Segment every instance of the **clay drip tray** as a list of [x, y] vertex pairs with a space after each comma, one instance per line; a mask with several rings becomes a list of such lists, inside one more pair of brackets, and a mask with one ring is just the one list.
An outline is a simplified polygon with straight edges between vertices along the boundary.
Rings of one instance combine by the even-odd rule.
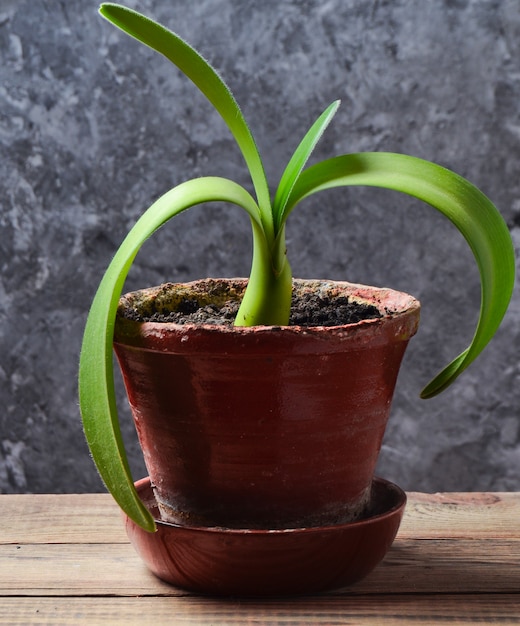
[[332, 526], [280, 530], [234, 529], [182, 526], [160, 521], [149, 478], [136, 482], [138, 493], [157, 521], [157, 533], [147, 533], [125, 516], [127, 534], [133, 546], [151, 571], [161, 579], [181, 588], [205, 594], [235, 596], [276, 596], [314, 593], [348, 586], [364, 578], [383, 558], [392, 544], [400, 525], [406, 502], [406, 495], [397, 485], [376, 477], [372, 485], [371, 505], [364, 518], [355, 522]]

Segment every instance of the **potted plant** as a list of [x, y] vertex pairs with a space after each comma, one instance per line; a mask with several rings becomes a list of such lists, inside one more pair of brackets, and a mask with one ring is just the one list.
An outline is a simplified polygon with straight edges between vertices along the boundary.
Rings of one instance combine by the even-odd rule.
[[[307, 160], [340, 105], [334, 101], [305, 134], [283, 174], [272, 200], [256, 144], [232, 93], [211, 66], [179, 36], [129, 8], [110, 3], [101, 5], [100, 14], [124, 31], [169, 58], [198, 87], [220, 113], [237, 142], [251, 175], [254, 194], [227, 178], [206, 177], [189, 180], [168, 191], [143, 214], [122, 243], [101, 281], [86, 323], [79, 370], [80, 404], [87, 442], [105, 484], [124, 512], [129, 535], [155, 574], [191, 589], [221, 593], [275, 593], [317, 590], [345, 584], [365, 575], [382, 557], [396, 534], [406, 498], [399, 488], [373, 476], [403, 351], [418, 325], [419, 303], [411, 296], [390, 290], [338, 282], [293, 279], [284, 244], [287, 218], [299, 202], [318, 191], [340, 186], [367, 185], [397, 190], [419, 198], [443, 213], [463, 234], [473, 252], [480, 272], [482, 291], [480, 318], [471, 345], [450, 363], [421, 393], [426, 399], [444, 390], [475, 360], [496, 331], [507, 308], [514, 284], [514, 253], [508, 229], [493, 203], [468, 181], [435, 164], [406, 155], [382, 153], [344, 154], [306, 168]], [[127, 273], [143, 242], [175, 215], [197, 204], [215, 201], [231, 202], [247, 211], [252, 225], [253, 255], [250, 279], [206, 279], [182, 285], [169, 284], [121, 296]], [[134, 484], [122, 441], [115, 403], [112, 362], [115, 347], [150, 477]]]

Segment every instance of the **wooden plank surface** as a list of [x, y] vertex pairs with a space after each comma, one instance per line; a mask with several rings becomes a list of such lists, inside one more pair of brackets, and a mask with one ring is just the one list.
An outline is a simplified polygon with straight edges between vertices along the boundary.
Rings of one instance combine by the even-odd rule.
[[[25, 495], [0, 495], [0, 544], [20, 542], [24, 538], [30, 537], [32, 543], [126, 543], [127, 539], [117, 505], [108, 494], [74, 494], [54, 495], [42, 494]], [[520, 539], [520, 493], [457, 493], [435, 494], [409, 493], [404, 517], [398, 537], [421, 539], [442, 538], [511, 538]]]
[[[502, 540], [477, 542], [470, 540], [398, 540], [380, 565], [367, 579], [340, 593], [355, 594], [389, 594], [398, 589], [400, 593], [520, 593], [520, 542]], [[64, 596], [87, 595], [180, 595], [177, 589], [160, 581], [148, 571], [130, 546], [125, 544], [108, 545], [104, 544], [77, 545], [72, 550], [70, 544], [45, 546], [44, 545], [0, 546], [0, 595], [60, 595]]]
[[397, 596], [391, 595], [374, 598], [360, 597], [337, 598], [326, 596], [294, 600], [237, 601], [187, 597], [179, 598], [164, 597], [152, 598], [0, 598], [0, 625], [27, 626], [32, 624], [71, 625], [78, 626], [123, 624], [127, 626], [169, 625], [182, 626], [231, 626], [274, 625], [295, 626], [301, 624], [312, 626], [362, 625], [379, 626], [432, 626], [461, 624], [468, 625], [496, 624], [507, 626], [520, 624], [520, 607], [518, 595], [482, 596]]
[[366, 579], [353, 587], [316, 597], [293, 600], [240, 601], [200, 598], [161, 582], [148, 571], [128, 543], [118, 508], [107, 494], [65, 495], [0, 495], [0, 624], [58, 624], [167, 623], [200, 625], [239, 624], [421, 624], [520, 624], [520, 494], [420, 494], [412, 492], [398, 537], [383, 563]]
[[520, 539], [520, 493], [445, 493], [437, 494], [409, 493], [404, 517], [399, 532], [399, 537], [419, 538], [509, 538]]
[[[398, 539], [382, 563], [367, 579], [340, 593], [355, 594], [390, 594], [397, 589], [402, 593], [520, 593], [520, 542], [508, 540], [414, 540]], [[0, 595], [60, 595], [64, 596], [87, 595], [180, 595], [177, 589], [160, 581], [148, 571], [129, 544], [80, 544], [73, 547], [69, 544], [0, 546]]]
[[128, 543], [118, 506], [108, 494], [13, 494], [15, 495], [0, 495], [0, 544], [24, 542], [29, 539], [31, 543]]

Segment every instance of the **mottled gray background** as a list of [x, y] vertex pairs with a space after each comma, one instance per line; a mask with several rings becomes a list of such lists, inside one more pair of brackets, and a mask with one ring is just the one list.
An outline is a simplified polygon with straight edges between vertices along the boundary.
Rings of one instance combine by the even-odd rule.
[[[223, 175], [249, 185], [246, 170], [229, 132], [200, 94], [167, 62], [114, 29], [98, 16], [94, 0], [0, 0], [0, 492], [76, 492], [102, 489], [84, 443], [76, 397], [76, 372], [82, 331], [89, 304], [106, 265], [129, 227], [150, 202], [176, 183], [198, 175]], [[260, 146], [273, 185], [302, 134], [328, 103], [341, 97], [343, 105], [318, 149], [316, 157], [366, 150], [405, 152], [441, 163], [471, 179], [498, 204], [520, 247], [520, 6], [517, 0], [394, 0], [260, 0], [129, 0], [128, 4], [159, 19], [188, 39], [219, 69], [236, 94]], [[391, 286], [414, 293], [423, 303], [422, 326], [405, 359], [378, 473], [414, 490], [520, 490], [520, 301], [518, 290], [498, 336], [475, 365], [444, 395], [426, 402], [417, 397], [423, 385], [471, 340], [479, 302], [479, 278], [471, 257], [457, 232], [432, 209], [395, 193], [372, 190], [332, 191], [307, 202], [289, 220], [289, 250], [295, 276], [333, 278]], [[128, 288], [211, 275], [247, 275], [251, 243], [247, 217], [237, 209], [195, 208], [164, 228], [142, 252], [129, 280]], [[136, 478], [144, 473], [126, 409], [121, 408]]]

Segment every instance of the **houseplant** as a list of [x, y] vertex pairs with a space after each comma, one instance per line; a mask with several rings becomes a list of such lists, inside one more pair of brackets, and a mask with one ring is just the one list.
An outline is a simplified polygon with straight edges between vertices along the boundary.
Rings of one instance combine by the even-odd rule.
[[[368, 470], [364, 470], [363, 485], [354, 487], [351, 518], [339, 517], [341, 524], [357, 518], [370, 503], [372, 472], [380, 445], [399, 363], [408, 340], [416, 330], [419, 305], [409, 296], [377, 290], [342, 284], [321, 286], [324, 294], [379, 307], [374, 319], [327, 330], [311, 326], [303, 331], [307, 348], [294, 347], [296, 328], [288, 325], [294, 284], [308, 292], [314, 284], [293, 281], [285, 247], [285, 226], [289, 215], [301, 200], [325, 188], [354, 185], [369, 185], [393, 189], [417, 197], [442, 212], [461, 231], [473, 251], [481, 276], [482, 294], [480, 318], [471, 345], [451, 363], [423, 390], [423, 397], [430, 397], [446, 388], [479, 355], [500, 324], [512, 292], [514, 276], [513, 251], [508, 229], [492, 203], [468, 181], [434, 164], [405, 155], [372, 153], [342, 155], [306, 168], [310, 154], [340, 105], [335, 101], [318, 118], [299, 145], [284, 172], [272, 201], [259, 152], [242, 114], [227, 86], [205, 60], [178, 36], [149, 19], [120, 5], [102, 4], [100, 13], [127, 33], [169, 58], [206, 96], [225, 121], [236, 140], [250, 172], [255, 196], [227, 178], [207, 177], [190, 180], [168, 191], [143, 214], [121, 245], [100, 284], [86, 324], [79, 371], [80, 402], [86, 437], [96, 464], [107, 487], [132, 522], [150, 532], [158, 528], [148, 502], [144, 503], [131, 477], [119, 429], [113, 389], [112, 350], [114, 342], [123, 371], [142, 444], [152, 436], [143, 413], [152, 415], [172, 403], [175, 441], [163, 454], [177, 459], [174, 469], [177, 493], [172, 499], [160, 494], [169, 471], [156, 470], [149, 449], [144, 451], [162, 514], [180, 526], [183, 520], [199, 527], [248, 526], [253, 519], [258, 521], [257, 531], [300, 527], [289, 515], [298, 504], [291, 502], [282, 519], [272, 517], [291, 493], [298, 490], [294, 481], [271, 501], [265, 485], [286, 483], [289, 479], [261, 462], [253, 479], [247, 468], [235, 464], [230, 474], [216, 479], [208, 470], [219, 446], [208, 450], [202, 436], [215, 416], [194, 413], [203, 385], [206, 408], [208, 382], [201, 383], [201, 366], [183, 360], [186, 346], [222, 335], [239, 346], [234, 349], [256, 358], [247, 366], [237, 365], [232, 374], [246, 373], [239, 383], [253, 395], [260, 362], [264, 362], [263, 376], [274, 376], [277, 397], [286, 393], [279, 381], [293, 378], [298, 367], [290, 360], [277, 361], [272, 341], [288, 342], [290, 356], [296, 352], [314, 365], [314, 378], [304, 387], [299, 379], [296, 388], [319, 387], [319, 380], [333, 376], [345, 362], [317, 351], [331, 334], [342, 341], [351, 333], [359, 343], [353, 349], [357, 370], [370, 370], [359, 361], [372, 332], [377, 330], [378, 362], [394, 361], [395, 369], [375, 376], [381, 382], [368, 392], [356, 390], [353, 395], [378, 395], [382, 407], [372, 412], [382, 415], [370, 443]], [[128, 270], [143, 242], [172, 217], [196, 204], [221, 200], [241, 206], [251, 218], [254, 257], [248, 282], [209, 282], [209, 290], [221, 295], [224, 287], [232, 292], [231, 299], [240, 300], [234, 328], [216, 326], [195, 328], [192, 336], [190, 326], [165, 331], [173, 343], [171, 348], [158, 347], [159, 368], [163, 367], [164, 354], [172, 354], [181, 383], [171, 392], [172, 378], [152, 380], [151, 387], [169, 391], [168, 401], [154, 401], [146, 408], [147, 391], [131, 389], [132, 369], [141, 379], [144, 370], [154, 367], [150, 356], [163, 332], [155, 322], [134, 321], [117, 314], [126, 303], [134, 313], [143, 300], [155, 313], [173, 298], [162, 289], [131, 295], [119, 301]], [[265, 449], [275, 449], [276, 423], [292, 422], [292, 436], [297, 438], [299, 416], [291, 413], [289, 418], [279, 415], [262, 434]], [[245, 505], [234, 510], [226, 492], [243, 480], [249, 483], [254, 502], [247, 501], [245, 482], [238, 491]], [[314, 521], [312, 511], [302, 512], [300, 526], [332, 526], [339, 513]], [[217, 347], [211, 354], [212, 372], [223, 370], [232, 360], [228, 346], [220, 357]], [[208, 289], [208, 282], [195, 284], [195, 294], [172, 297], [179, 303], [207, 302], [207, 295], [199, 295], [202, 288]], [[381, 347], [383, 322], [389, 322], [398, 347]], [[218, 483], [210, 508], [205, 510], [201, 485]], [[312, 449], [308, 446], [291, 461], [301, 472]], [[198, 387], [189, 398], [176, 399], [190, 381]], [[289, 403], [274, 401], [262, 408], [266, 415]], [[172, 509], [172, 501], [183, 497], [189, 510]], [[197, 449], [188, 448], [189, 442], [202, 449], [202, 462], [192, 462]], [[318, 481], [314, 488], [314, 505], [324, 490]], [[227, 434], [226, 447], [238, 431], [234, 425]], [[318, 396], [323, 403], [331, 394], [321, 389]], [[340, 428], [342, 415], [340, 411], [334, 426]], [[335, 388], [340, 391], [344, 385], [336, 379]], [[230, 450], [237, 456], [238, 440]], [[176, 419], [188, 414], [192, 422]], [[159, 448], [161, 436], [150, 444]], [[352, 366], [348, 379], [357, 377]], [[222, 421], [213, 430], [225, 430]], [[328, 364], [322, 372], [316, 363]], [[272, 358], [276, 366], [264, 366]], [[285, 447], [297, 447], [292, 439]], [[333, 431], [327, 445], [338, 435]], [[329, 501], [318, 504], [327, 510]], [[204, 362], [209, 348], [203, 347]], [[262, 475], [276, 474], [264, 481]], [[231, 520], [224, 516], [233, 509]]]

